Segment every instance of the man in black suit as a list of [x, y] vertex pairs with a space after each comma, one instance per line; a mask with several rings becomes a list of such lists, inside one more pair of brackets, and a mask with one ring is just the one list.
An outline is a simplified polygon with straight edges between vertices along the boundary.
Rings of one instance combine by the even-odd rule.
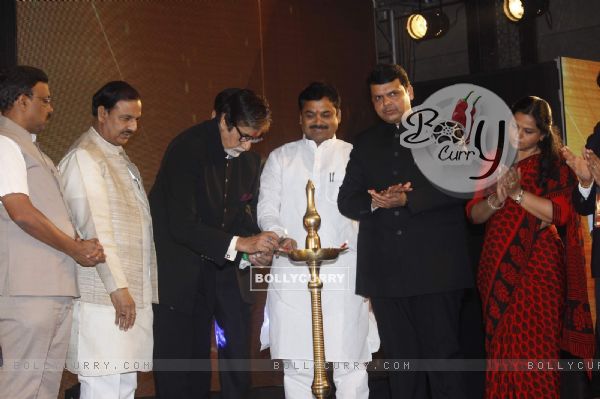
[[[154, 306], [154, 356], [156, 363], [155, 379], [157, 395], [160, 399], [208, 398], [210, 387], [210, 356], [211, 328], [213, 317], [223, 329], [226, 342], [218, 349], [223, 358], [220, 362], [221, 397], [231, 399], [246, 398], [250, 385], [249, 362], [250, 298], [248, 268], [241, 269], [248, 263], [241, 259], [243, 253], [250, 254], [249, 260], [256, 264], [268, 264], [273, 250], [277, 248], [278, 236], [271, 232], [260, 233], [255, 217], [260, 173], [260, 156], [248, 151], [253, 143], [260, 141], [270, 125], [270, 111], [266, 100], [249, 90], [241, 89], [228, 96], [214, 118], [192, 127], [177, 136], [167, 149], [150, 196], [158, 263], [159, 305]], [[165, 361], [168, 359], [196, 359], [187, 363]], [[225, 359], [237, 359], [235, 363]]]
[[[600, 122], [595, 126], [593, 134], [588, 137], [582, 157], [577, 157], [573, 155], [567, 147], [564, 147], [563, 152], [568, 164], [576, 174], [579, 180], [579, 185], [573, 191], [573, 201], [575, 209], [582, 215], [593, 215], [597, 212], [596, 205], [596, 194], [598, 191], [598, 181], [600, 181], [600, 161], [598, 157], [600, 154]], [[600, 228], [596, 227], [594, 219], [592, 234], [593, 241], [591, 266], [592, 270], [592, 276], [596, 278], [600, 277]]]
[[[572, 193], [573, 206], [580, 215], [593, 215], [590, 219], [590, 224], [592, 240], [591, 260], [590, 264], [592, 277], [596, 280], [595, 289], [596, 313], [596, 358], [600, 357], [600, 337], [598, 333], [600, 326], [598, 307], [600, 303], [600, 254], [600, 223], [600, 219], [596, 205], [599, 196], [598, 185], [600, 181], [600, 139], [600, 122], [595, 127], [593, 133], [588, 138], [581, 157], [574, 155], [568, 147], [563, 147], [562, 153], [567, 163], [577, 176], [579, 183]], [[597, 370], [592, 373], [592, 382], [591, 387], [594, 397], [600, 396], [600, 374]], [[600, 88], [600, 73], [597, 81]]]
[[[389, 359], [447, 359], [460, 357], [458, 335], [460, 306], [464, 289], [473, 285], [467, 250], [463, 201], [446, 196], [431, 185], [415, 164], [410, 149], [401, 146], [399, 138], [404, 129], [401, 124], [403, 113], [411, 109], [413, 90], [405, 71], [399, 65], [377, 65], [368, 79], [374, 110], [383, 121], [359, 135], [352, 150], [345, 177], [338, 196], [338, 206], [343, 215], [360, 221], [356, 286], [356, 293], [370, 298], [378, 324], [384, 354]], [[462, 375], [457, 372], [416, 372], [390, 371], [390, 385], [393, 398], [466, 398]]]

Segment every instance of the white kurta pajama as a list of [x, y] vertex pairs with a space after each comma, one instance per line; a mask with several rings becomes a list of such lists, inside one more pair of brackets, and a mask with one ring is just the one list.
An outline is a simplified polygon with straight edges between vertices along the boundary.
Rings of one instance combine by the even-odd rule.
[[[92, 377], [131, 373], [138, 371], [151, 371], [153, 342], [152, 325], [153, 318], [151, 303], [157, 302], [156, 263], [149, 206], [138, 169], [128, 158], [122, 148], [107, 142], [92, 127], [74, 145], [59, 165], [65, 187], [65, 198], [71, 210], [73, 217], [85, 239], [97, 237], [103, 246], [107, 261], [92, 268], [78, 267], [78, 281], [82, 296], [75, 304], [71, 338], [67, 359], [67, 369], [79, 375], [83, 386]], [[116, 289], [127, 287], [136, 304], [136, 318], [134, 326], [127, 331], [121, 331], [115, 323], [115, 310], [108, 294]], [[135, 384], [135, 373], [127, 378], [110, 378], [105, 380], [126, 385], [131, 392], [131, 378]], [[102, 385], [92, 382], [86, 389], [93, 389], [93, 384]]]
[[[322, 293], [322, 304], [326, 360], [330, 362], [366, 362], [372, 359], [371, 354], [379, 348], [379, 340], [375, 319], [369, 311], [369, 300], [355, 294], [356, 244], [359, 224], [341, 215], [337, 206], [337, 195], [344, 176], [352, 145], [334, 137], [317, 146], [315, 142], [304, 138], [275, 149], [269, 156], [262, 173], [258, 208], [258, 223], [263, 231], [273, 231], [281, 236], [286, 235], [296, 240], [299, 247], [304, 247], [306, 234], [302, 220], [306, 210], [306, 183], [310, 178], [315, 186], [315, 201], [317, 210], [321, 217], [321, 225], [318, 231], [322, 247], [338, 247], [346, 241], [350, 249], [340, 255], [336, 263], [324, 263], [321, 268], [321, 277], [324, 281]], [[313, 359], [311, 304], [307, 283], [309, 274], [306, 266], [293, 265], [284, 255], [274, 259], [270, 272], [273, 276], [269, 287], [261, 336], [262, 349], [269, 347], [273, 359]], [[286, 384], [286, 398], [288, 394], [289, 384]]]

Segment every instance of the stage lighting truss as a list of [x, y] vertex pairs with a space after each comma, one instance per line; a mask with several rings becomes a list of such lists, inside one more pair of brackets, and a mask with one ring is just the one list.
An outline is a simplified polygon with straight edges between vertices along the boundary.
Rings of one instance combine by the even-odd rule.
[[511, 21], [516, 23], [543, 15], [549, 9], [549, 0], [503, 0], [503, 10], [506, 17]]
[[424, 11], [419, 13], [411, 14], [408, 18], [406, 28], [409, 35], [413, 40], [420, 41], [434, 38], [438, 38], [444, 35], [449, 30], [449, 20], [447, 15], [440, 9], [433, 9], [435, 10]]

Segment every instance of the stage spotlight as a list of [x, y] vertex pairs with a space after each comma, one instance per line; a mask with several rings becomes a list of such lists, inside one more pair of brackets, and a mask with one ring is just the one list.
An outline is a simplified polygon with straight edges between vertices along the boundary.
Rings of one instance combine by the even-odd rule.
[[449, 25], [449, 20], [446, 14], [441, 10], [437, 9], [417, 14], [413, 14], [408, 17], [406, 28], [408, 33], [411, 38], [418, 41], [441, 37], [448, 31]]
[[503, 5], [503, 10], [506, 17], [513, 22], [520, 22], [520, 21], [540, 16], [548, 10], [549, 4], [549, 0], [504, 0]]

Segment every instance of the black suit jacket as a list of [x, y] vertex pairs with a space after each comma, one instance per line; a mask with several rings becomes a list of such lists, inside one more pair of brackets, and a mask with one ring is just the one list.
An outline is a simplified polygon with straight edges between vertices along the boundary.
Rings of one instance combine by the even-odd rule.
[[[587, 199], [583, 198], [577, 186], [574, 188], [572, 197], [574, 206], [577, 212], [582, 215], [590, 215], [595, 213], [595, 206], [596, 194], [598, 187], [597, 183], [595, 183]], [[600, 229], [593, 227], [592, 232], [591, 271], [594, 278], [600, 278]], [[600, 122], [595, 127], [593, 134], [588, 137], [586, 147], [594, 151], [600, 157]]]
[[[339, 192], [338, 203], [340, 212], [350, 218], [360, 221], [358, 241], [358, 257], [356, 287], [356, 294], [379, 297], [404, 297], [449, 291], [473, 286], [466, 239], [464, 201], [450, 197], [435, 189], [415, 165], [411, 151], [399, 144], [399, 131], [395, 125], [381, 123], [359, 135], [351, 153], [344, 180]], [[367, 189], [383, 190], [393, 184], [412, 182], [413, 191], [409, 193], [407, 206], [390, 209], [378, 209], [371, 213], [371, 199]]]
[[[175, 138], [168, 147], [154, 185], [149, 195], [153, 223], [158, 265], [159, 302], [185, 312], [193, 312], [197, 294], [214, 298], [216, 272], [219, 268], [232, 267], [237, 269], [241, 253], [231, 262], [224, 258], [233, 235], [249, 236], [259, 232], [255, 217], [260, 173], [260, 157], [256, 153], [244, 152], [237, 158], [227, 160], [221, 140], [216, 118], [192, 127]], [[248, 270], [238, 272], [241, 292], [244, 299], [250, 303]]]

